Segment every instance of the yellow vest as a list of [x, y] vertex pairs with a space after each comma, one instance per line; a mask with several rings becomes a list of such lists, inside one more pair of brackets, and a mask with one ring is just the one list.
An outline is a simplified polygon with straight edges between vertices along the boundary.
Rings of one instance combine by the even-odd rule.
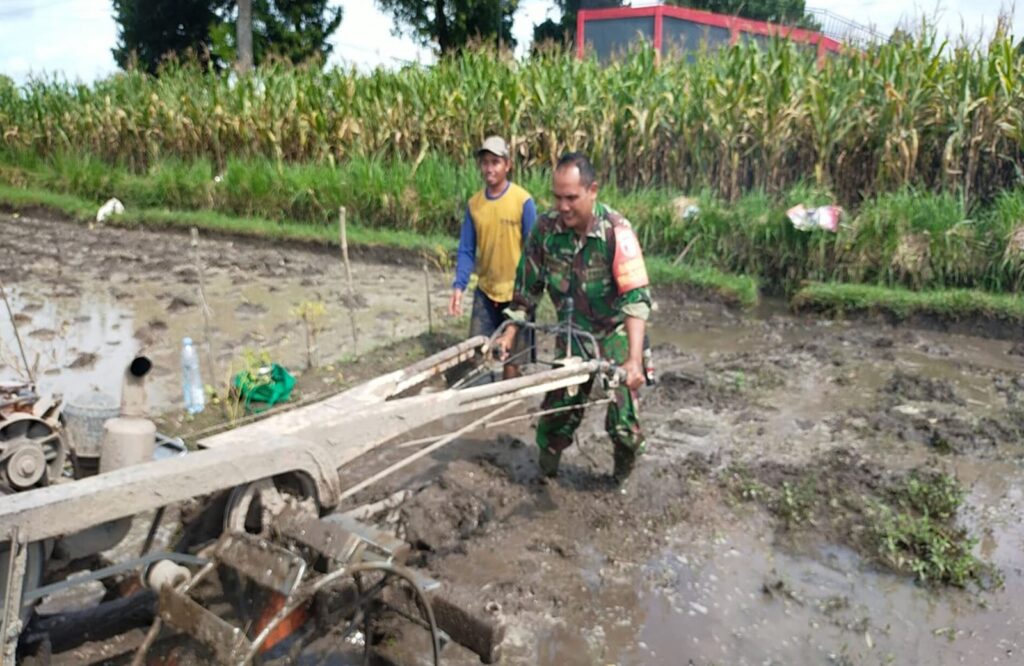
[[486, 190], [482, 190], [469, 199], [468, 209], [475, 228], [476, 240], [476, 252], [475, 271], [478, 277], [478, 286], [491, 300], [504, 303], [512, 300], [514, 289], [515, 274], [521, 254], [524, 240], [522, 236], [522, 216], [524, 204], [532, 197], [526, 190], [514, 183], [510, 183], [507, 190], [496, 200], [487, 199]]

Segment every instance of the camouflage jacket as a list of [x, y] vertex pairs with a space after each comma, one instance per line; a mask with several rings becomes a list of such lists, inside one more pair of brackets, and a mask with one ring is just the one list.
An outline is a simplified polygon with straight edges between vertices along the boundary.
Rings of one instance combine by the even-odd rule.
[[651, 300], [646, 269], [638, 242], [630, 224], [623, 216], [599, 202], [595, 207], [595, 223], [584, 238], [560, 223], [557, 212], [552, 211], [540, 216], [528, 238], [516, 272], [515, 293], [507, 312], [511, 319], [520, 320], [535, 309], [546, 288], [558, 313], [559, 320], [564, 321], [566, 316], [565, 303], [568, 296], [573, 299], [574, 325], [601, 337], [614, 332], [621, 327], [627, 315], [646, 320], [649, 316]]

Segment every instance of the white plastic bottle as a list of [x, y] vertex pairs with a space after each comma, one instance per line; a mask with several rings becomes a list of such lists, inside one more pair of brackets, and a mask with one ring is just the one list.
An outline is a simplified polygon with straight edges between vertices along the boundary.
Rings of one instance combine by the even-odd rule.
[[202, 381], [198, 355], [190, 337], [184, 337], [181, 359], [182, 373], [182, 383], [185, 408], [190, 414], [196, 414], [203, 411], [205, 404], [204, 385]]

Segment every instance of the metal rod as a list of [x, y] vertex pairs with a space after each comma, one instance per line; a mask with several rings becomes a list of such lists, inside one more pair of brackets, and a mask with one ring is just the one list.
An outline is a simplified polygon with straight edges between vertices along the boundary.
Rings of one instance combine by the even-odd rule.
[[426, 614], [431, 636], [433, 664], [438, 665], [440, 656], [439, 631], [432, 607], [423, 588], [417, 583], [415, 574], [409, 569], [396, 563], [376, 562], [364, 562], [341, 568], [322, 577], [314, 583], [312, 593], [316, 592], [330, 584], [339, 577], [345, 575], [354, 575], [365, 571], [374, 572], [385, 572], [403, 579], [407, 582], [414, 592]]
[[10, 530], [6, 588], [4, 592], [4, 601], [2, 625], [0, 625], [0, 637], [3, 647], [2, 659], [4, 666], [14, 666], [19, 636], [22, 628], [20, 616], [22, 607], [23, 586], [27, 565], [27, 545], [18, 526], [13, 526]]
[[[162, 626], [162, 618], [157, 614], [142, 644], [137, 650], [130, 665], [133, 666], [144, 666], [146, 654], [155, 642], [160, 633]], [[180, 586], [178, 590], [183, 595], [188, 594], [191, 589], [213, 571], [217, 565], [217, 561], [208, 561], [192, 579]], [[205, 549], [200, 554], [201, 557], [208, 552], [212, 552], [211, 549]]]
[[[543, 394], [559, 389], [582, 384], [591, 379], [595, 372], [603, 371], [608, 365], [597, 361], [588, 361], [579, 364], [563, 367], [537, 374], [455, 392], [457, 394], [468, 394], [458, 403], [458, 408], [450, 413], [469, 412], [488, 407], [500, 405], [506, 402]], [[532, 380], [523, 384], [519, 384], [523, 379]]]
[[453, 441], [463, 434], [478, 427], [481, 423], [520, 404], [522, 400], [517, 400], [505, 404], [490, 412], [486, 415], [442, 438], [432, 445], [424, 448], [402, 460], [371, 476], [341, 493], [338, 498], [339, 502], [351, 496], [433, 451]]
[[[565, 354], [566, 358], [573, 356], [573, 350], [572, 345], [574, 337], [573, 323], [574, 315], [574, 299], [571, 297], [565, 298], [564, 309], [567, 313], [565, 322], [567, 334], [566, 332], [567, 348]], [[582, 353], [582, 346], [580, 344]]]
[[218, 448], [231, 445], [246, 446], [254, 439], [265, 439], [303, 430], [313, 421], [324, 423], [325, 412], [331, 419], [367, 409], [374, 405], [381, 404], [409, 389], [425, 382], [449, 368], [474, 357], [478, 351], [487, 341], [486, 336], [477, 336], [440, 351], [405, 368], [378, 377], [335, 394], [321, 401], [285, 411], [272, 419], [265, 419], [200, 440], [198, 444], [202, 448]]
[[151, 525], [148, 532], [143, 546], [140, 555], [145, 556], [149, 551], [152, 546], [155, 539], [156, 533], [162, 520], [166, 507], [159, 507], [156, 511]]
[[142, 643], [136, 651], [130, 666], [143, 666], [148, 651], [155, 642], [162, 628], [162, 619], [157, 615], [150, 627]]
[[[608, 403], [612, 401], [610, 397], [578, 405], [572, 405], [544, 410], [534, 411], [522, 415], [510, 417], [497, 421], [482, 424], [479, 428], [483, 430], [490, 429], [516, 422], [546, 415], [575, 410]], [[412, 440], [399, 444], [397, 448], [408, 448], [434, 441], [447, 435], [436, 435]]]
[[[471, 383], [478, 378], [489, 372], [495, 372], [485, 363], [468, 372], [466, 375], [448, 387], [452, 389], [457, 389]], [[528, 355], [532, 351], [529, 347], [511, 355], [501, 363], [505, 365], [513, 363], [520, 358]]]
[[96, 570], [84, 573], [78, 576], [53, 583], [26, 591], [23, 597], [25, 601], [30, 601], [89, 582], [103, 580], [136, 569], [143, 569], [160, 560], [167, 560], [180, 564], [196, 566], [202, 566], [208, 563], [208, 559], [191, 554], [162, 551], [157, 551], [138, 558], [128, 560]]
[[25, 367], [25, 371], [34, 388], [35, 380], [28, 362], [17, 325], [15, 321], [14, 314], [7, 297], [2, 280], [0, 280], [0, 296], [4, 301], [19, 350]]

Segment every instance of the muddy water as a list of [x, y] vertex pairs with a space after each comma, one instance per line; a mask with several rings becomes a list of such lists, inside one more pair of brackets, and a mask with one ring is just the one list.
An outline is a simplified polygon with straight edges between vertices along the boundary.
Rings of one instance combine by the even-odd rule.
[[[568, 666], [578, 664], [937, 664], [1022, 663], [1024, 644], [1024, 469], [1024, 358], [1010, 342], [791, 316], [775, 303], [745, 317], [711, 304], [674, 302], [674, 294], [663, 293], [652, 332], [661, 382], [640, 398], [649, 447], [624, 496], [608, 487], [611, 456], [599, 409], [590, 413], [554, 484], [539, 484], [530, 428], [473, 434], [439, 451], [357, 498], [371, 502], [406, 486], [417, 490], [407, 504], [379, 521], [417, 545], [414, 562], [448, 584], [471, 590], [476, 600], [500, 609], [509, 626], [504, 663]], [[181, 235], [95, 230], [43, 220], [18, 220], [0, 217], [0, 269], [33, 356], [40, 356], [41, 384], [65, 390], [88, 381], [116, 393], [116, 378], [129, 356], [141, 347], [154, 355], [162, 372], [154, 392], [164, 405], [178, 402], [177, 357], [181, 335], [200, 336], [203, 321], [186, 241]], [[761, 503], [740, 501], [724, 482], [732, 465], [742, 465], [763, 482], [806, 475], [876, 491], [885, 471], [923, 468], [954, 473], [969, 492], [958, 518], [979, 540], [974, 552], [1000, 570], [1006, 584], [993, 590], [930, 588], [880, 566], [824, 514], [789, 530]], [[218, 362], [226, 364], [244, 349], [268, 349], [287, 365], [301, 366], [305, 352], [302, 327], [289, 310], [305, 299], [328, 303], [320, 354], [327, 357], [345, 354], [351, 339], [346, 311], [338, 306], [344, 292], [343, 273], [334, 256], [210, 239], [202, 244]], [[422, 331], [425, 301], [421, 271], [360, 263], [355, 274], [368, 303], [358, 310], [361, 345]], [[350, 482], [409, 452], [385, 449], [345, 470]], [[445, 664], [479, 663], [468, 652], [450, 649]], [[8, 324], [2, 321], [5, 372], [12, 373]], [[436, 280], [433, 306], [443, 307], [446, 288]]]
[[[530, 429], [465, 440], [382, 493], [405, 483], [428, 484], [402, 512], [403, 534], [420, 545], [422, 562], [438, 577], [477, 591], [482, 601], [498, 603], [509, 623], [506, 662], [555, 666], [594, 664], [931, 664], [1021, 663], [1024, 658], [1024, 525], [1022, 519], [1024, 442], [1017, 418], [1024, 366], [1011, 343], [903, 329], [792, 317], [772, 304], [751, 316], [740, 316], [711, 304], [674, 305], [664, 293], [652, 334], [662, 383], [641, 398], [650, 447], [625, 496], [612, 491], [605, 480], [612, 462], [600, 411], [586, 417], [577, 446], [567, 451], [556, 483], [539, 484]], [[879, 475], [908, 469], [941, 470], [956, 476], [968, 491], [958, 519], [979, 540], [974, 553], [999, 569], [1006, 583], [992, 590], [931, 587], [882, 567], [869, 553], [856, 550], [827, 512], [789, 530], [760, 503], [741, 501], [722, 484], [730, 467], [739, 463], [768, 483], [782, 465], [800, 475], [863, 484], [863, 492], [880, 492]], [[450, 657], [450, 663], [474, 663], [469, 655]]]
[[[732, 369], [737, 355], [756, 378], [766, 358], [783, 375], [749, 391], [746, 408], [764, 418], [755, 433], [733, 427], [711, 429], [705, 437], [723, 436], [713, 444], [659, 438], [666, 430], [655, 431], [651, 459], [711, 449], [725, 460], [809, 460], [808, 470], [815, 470], [815, 458], [834, 446], [852, 447], [886, 467], [920, 467], [944, 470], [956, 476], [969, 491], [960, 519], [980, 541], [974, 552], [1003, 572], [1006, 586], [992, 592], [930, 589], [878, 568], [844, 546], [803, 534], [798, 548], [750, 507], [719, 511], [710, 521], [714, 529], [694, 531], [692, 525], [681, 524], [668, 531], [667, 544], [641, 567], [635, 581], [640, 589], [631, 626], [636, 633], [608, 663], [679, 664], [681, 654], [697, 663], [761, 664], [846, 663], [954, 664], [1019, 663], [1024, 659], [1024, 527], [1021, 520], [1024, 450], [1021, 439], [1000, 441], [996, 450], [978, 451], [985, 459], [970, 455], [937, 456], [933, 450], [881, 428], [868, 434], [834, 426], [835, 417], [885, 408], [876, 399], [896, 372], [951, 388], [957, 402], [925, 395], [901, 397], [894, 409], [965, 413], [971, 417], [1001, 418], [1006, 404], [992, 375], [1024, 376], [1024, 366], [1009, 342], [773, 316], [709, 325], [715, 315], [669, 314], [676, 322], [697, 320], [699, 333], [687, 327], [656, 327], [651, 337], [687, 351], [664, 368]], [[688, 414], [688, 407], [662, 403], [657, 408], [671, 407]], [[799, 358], [809, 353], [817, 362]]]
[[[60, 392], [70, 399], [93, 386], [115, 397], [120, 394], [120, 376], [132, 356], [141, 350], [156, 361], [150, 396], [152, 408], [160, 411], [181, 406], [179, 359], [182, 337], [189, 336], [201, 344], [205, 339], [205, 322], [198, 278], [188, 238], [179, 234], [85, 227], [55, 221], [0, 215], [0, 270], [30, 364], [35, 367], [41, 392]], [[350, 316], [354, 315], [360, 352], [425, 331], [427, 287], [422, 269], [354, 261], [352, 268], [357, 298], [350, 310], [344, 271], [339, 258], [331, 254], [205, 238], [200, 245], [215, 370], [211, 370], [205, 346], [200, 348], [205, 383], [223, 384], [241, 368], [244, 352], [268, 352], [273, 360], [298, 373], [307, 363], [306, 326], [294, 310], [304, 302], [324, 303], [325, 312], [316, 322], [318, 359], [328, 364], [356, 351]], [[25, 377], [8, 314], [0, 311], [0, 382]], [[431, 277], [431, 300], [438, 319], [446, 302], [448, 280], [434, 273]]]

